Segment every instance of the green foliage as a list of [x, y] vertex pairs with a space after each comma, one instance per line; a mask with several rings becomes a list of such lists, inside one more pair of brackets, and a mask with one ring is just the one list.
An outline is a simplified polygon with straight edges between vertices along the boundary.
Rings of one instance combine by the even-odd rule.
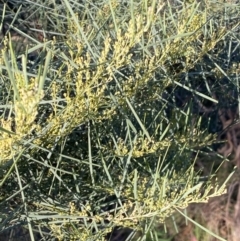
[[[208, 94], [197, 91], [194, 85], [182, 82], [182, 76], [202, 62], [207, 54], [212, 51], [227, 32], [226, 28], [220, 26], [206, 36], [204, 31], [212, 25], [205, 11], [200, 11], [199, 4], [185, 5], [175, 14], [169, 3], [167, 8], [155, 1], [143, 1], [124, 3], [116, 1], [101, 2], [95, 1], [84, 6], [79, 4], [80, 11], [65, 0], [60, 11], [56, 13], [57, 17], [48, 23], [48, 28], [59, 26], [58, 31], [67, 34], [63, 37], [57, 34], [52, 40], [43, 42], [39, 63], [35, 63], [35, 68], [29, 68], [25, 54], [18, 58], [11, 42], [6, 39], [0, 60], [2, 67], [1, 77], [4, 82], [2, 86], [1, 107], [2, 111], [0, 139], [1, 185], [6, 191], [2, 195], [2, 204], [6, 203], [9, 197], [14, 198], [15, 190], [8, 187], [7, 182], [19, 187], [18, 205], [24, 207], [22, 217], [27, 219], [30, 232], [33, 238], [32, 226], [47, 227], [58, 240], [102, 240], [117, 227], [127, 227], [145, 232], [152, 225], [143, 226], [150, 218], [157, 218], [161, 223], [177, 209], [186, 208], [191, 202], [206, 202], [210, 197], [220, 195], [225, 192], [225, 183], [220, 187], [212, 184], [213, 176], [209, 176], [207, 182], [201, 181], [201, 174], [194, 171], [195, 160], [203, 148], [210, 146], [216, 141], [216, 135], [209, 133], [207, 129], [202, 127], [202, 119], [195, 113], [191, 102], [185, 103], [183, 109], [175, 102], [176, 90], [179, 86], [200, 98], [214, 103], [218, 102]], [[63, 24], [57, 20], [65, 14], [67, 21]], [[172, 93], [169, 98], [165, 98], [166, 93]], [[29, 192], [34, 186], [36, 191]]]

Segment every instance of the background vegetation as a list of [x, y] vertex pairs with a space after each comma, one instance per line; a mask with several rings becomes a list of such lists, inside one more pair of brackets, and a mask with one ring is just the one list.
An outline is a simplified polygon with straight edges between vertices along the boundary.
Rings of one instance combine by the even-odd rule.
[[[0, 121], [0, 158], [1, 194], [0, 207], [2, 240], [128, 240], [236, 240], [236, 229], [239, 217], [237, 207], [239, 181], [233, 169], [239, 166], [238, 129], [239, 22], [239, 7], [235, 2], [159, 1], [154, 0], [122, 1], [11, 1], [1, 4], [2, 23], [1, 28]], [[207, 216], [209, 212], [223, 215], [215, 218]], [[224, 194], [230, 179], [228, 194]], [[204, 204], [209, 201], [210, 208]]]

